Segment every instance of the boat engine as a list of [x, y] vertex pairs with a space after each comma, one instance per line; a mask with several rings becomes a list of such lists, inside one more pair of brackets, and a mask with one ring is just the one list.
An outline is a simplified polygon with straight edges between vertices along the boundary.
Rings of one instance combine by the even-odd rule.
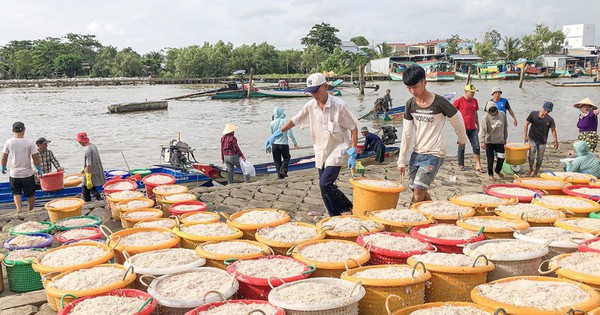
[[169, 145], [165, 146], [161, 146], [162, 149], [161, 154], [161, 162], [165, 163], [177, 168], [186, 169], [192, 169], [193, 167], [192, 163], [197, 162], [193, 154], [194, 149], [191, 149], [187, 143], [174, 139]]
[[385, 145], [394, 144], [396, 141], [398, 137], [397, 136], [397, 131], [395, 127], [393, 126], [383, 126], [382, 128], [381, 126], [382, 132], [382, 137], [381, 137]]

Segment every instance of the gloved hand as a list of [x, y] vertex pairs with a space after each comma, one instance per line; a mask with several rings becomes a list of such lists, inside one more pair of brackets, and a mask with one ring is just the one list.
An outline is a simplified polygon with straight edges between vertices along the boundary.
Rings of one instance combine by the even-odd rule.
[[274, 141], [278, 138], [282, 136], [283, 132], [280, 129], [275, 132], [266, 140], [265, 147], [266, 150], [270, 149]]
[[267, 147], [269, 148], [266, 148], [266, 153], [271, 153], [272, 152], [272, 148], [271, 147]]
[[88, 189], [92, 189], [93, 185], [92, 180], [92, 175], [91, 173], [87, 173], [86, 175], [85, 173], [86, 183], [86, 188]]
[[41, 177], [43, 174], [42, 167], [40, 166], [35, 166], [38, 172], [38, 176]]
[[81, 169], [80, 174], [83, 175], [85, 171], [85, 167]]
[[6, 165], [2, 165], [2, 174], [6, 174], [7, 172], [7, 166]]
[[356, 147], [350, 147], [346, 152], [349, 156], [347, 167], [347, 169], [351, 169], [355, 168], [356, 164]]

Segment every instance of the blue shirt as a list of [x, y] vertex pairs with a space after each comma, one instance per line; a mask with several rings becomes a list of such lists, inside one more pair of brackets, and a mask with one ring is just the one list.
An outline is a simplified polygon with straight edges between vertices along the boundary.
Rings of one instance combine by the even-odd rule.
[[[507, 99], [503, 98], [500, 98], [499, 100], [495, 102], [498, 108], [498, 110], [504, 112], [506, 115], [508, 109], [509, 111], [511, 108], [509, 103]], [[493, 100], [494, 99], [490, 100], [493, 101]]]
[[365, 138], [365, 142], [363, 150], [363, 152], [372, 151], [378, 151], [385, 147], [385, 146], [381, 138], [375, 134], [370, 132], [366, 134]]
[[[289, 145], [288, 139], [288, 135], [294, 145], [297, 145], [297, 142], [295, 138], [291, 129], [283, 133], [282, 136], [277, 139], [272, 143], [276, 144], [285, 145]], [[271, 133], [274, 133], [276, 131], [281, 129], [281, 128], [288, 120], [284, 118], [275, 118], [272, 122], [271, 120], [270, 127]]]

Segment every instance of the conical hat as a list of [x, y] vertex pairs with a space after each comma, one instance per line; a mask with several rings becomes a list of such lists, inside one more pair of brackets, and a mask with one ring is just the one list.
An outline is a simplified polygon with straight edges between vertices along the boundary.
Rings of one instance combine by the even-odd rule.
[[233, 124], [227, 123], [224, 129], [222, 134], [224, 135], [229, 133], [233, 132], [238, 129], [238, 126], [237, 126]]
[[574, 105], [575, 108], [579, 108], [583, 105], [588, 105], [592, 107], [594, 108], [592, 109], [597, 109], [597, 107], [592, 101], [590, 98], [584, 98], [584, 99], [580, 101], [575, 104]]

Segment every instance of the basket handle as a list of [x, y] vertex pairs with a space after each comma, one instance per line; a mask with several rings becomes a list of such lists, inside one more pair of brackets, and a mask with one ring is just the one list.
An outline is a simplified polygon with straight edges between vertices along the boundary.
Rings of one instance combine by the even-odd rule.
[[[522, 212], [520, 216], [520, 219], [527, 222], [528, 220], [528, 214], [526, 212]], [[516, 232], [516, 229], [515, 230]]]
[[[368, 242], [365, 242], [363, 247], [365, 247], [370, 253], [372, 246], [372, 242], [370, 241], [366, 241]], [[368, 249], [367, 247], [368, 245]]]
[[282, 282], [281, 283], [280, 285], [285, 284], [285, 282], [282, 278], [274, 276], [272, 276], [268, 278], [267, 281], [268, 284], [271, 289], [274, 289], [274, 285], [272, 284], [271, 279], [276, 279]]
[[103, 235], [108, 239], [110, 238], [110, 234], [111, 235], [114, 233], [110, 228], [105, 225], [101, 224], [99, 227], [100, 230]]
[[128, 252], [124, 249], [123, 251], [122, 249], [122, 254], [124, 257], [126, 261], [130, 261], [129, 260], [131, 257]]
[[421, 265], [423, 269], [423, 274], [427, 273], [427, 271], [426, 267], [423, 262], [419, 261], [418, 262], [417, 261], [413, 267], [412, 274], [411, 272], [411, 276], [414, 280], [416, 270], [419, 265]]
[[459, 221], [463, 221], [464, 223], [464, 215], [459, 211], [457, 211], [457, 216]]
[[554, 272], [560, 268], [561, 267], [554, 267], [556, 268], [545, 270], [547, 271], [542, 270], [544, 264], [548, 264], [548, 267], [551, 259], [547, 259], [543, 261], [542, 262], [538, 268], [538, 272], [542, 275], [546, 275], [551, 273]]
[[62, 296], [60, 300], [60, 304], [61, 308], [65, 309], [63, 308], [65, 307], [64, 305], [64, 301], [65, 297], [71, 297], [75, 299], [78, 299], [78, 297], [72, 294], [68, 293], [63, 295]]
[[[578, 245], [579, 245], [585, 241], [585, 239], [581, 238], [574, 237], [570, 237], [569, 240], [570, 241]], [[579, 240], [581, 241], [578, 241]]]
[[499, 308], [494, 311], [493, 315], [500, 315], [500, 314], [504, 315], [508, 315], [508, 314], [504, 308]]
[[225, 219], [231, 221], [232, 221], [230, 216], [224, 212], [222, 210], [219, 214]]
[[534, 193], [533, 199], [542, 199], [542, 196], [540, 194], [536, 193]]
[[313, 219], [315, 222], [319, 222], [325, 218], [323, 215], [317, 215], [313, 217]]
[[127, 277], [128, 273], [134, 274], [134, 266], [132, 265], [130, 266], [129, 266], [125, 272], [123, 277], [122, 280], [122, 282], [123, 280], [124, 282]]
[[362, 232], [360, 231], [364, 229], [366, 231], [366, 235], [367, 234], [371, 233], [369, 229], [367, 229], [369, 228], [363, 225], [360, 225], [358, 231], [358, 235], [360, 236], [365, 234], [360, 233]]
[[226, 301], [226, 299], [224, 295], [220, 292], [215, 290], [207, 291], [203, 298], [204, 303], [206, 303], [206, 298], [207, 298], [209, 294], [213, 293], [218, 295], [218, 296], [222, 298], [223, 301]]
[[362, 266], [358, 261], [353, 258], [349, 258], [344, 261], [345, 270], [348, 271], [349, 269], [348, 265], [348, 261], [353, 261], [357, 263], [359, 267], [363, 267]]
[[161, 206], [157, 204], [158, 205], [156, 205], [153, 207], [151, 208], [156, 209], [162, 210], [162, 207]]
[[489, 261], [487, 257], [488, 256], [486, 256], [482, 254], [478, 256], [477, 256], [474, 261], [472, 265], [473, 268], [475, 268], [476, 264], [479, 259], [483, 257], [486, 263], [486, 265], [489, 265]]
[[432, 248], [433, 246], [433, 250], [425, 250], [428, 252], [434, 253], [438, 252], [438, 248], [433, 244], [429, 244]]
[[362, 281], [357, 281], [359, 282], [355, 282], [357, 283], [355, 284], [350, 292], [349, 297], [353, 297], [351, 296], [353, 295], [355, 290], [360, 286], [362, 285]]
[[270, 247], [267, 246], [267, 248], [268, 248], [270, 252], [262, 251], [262, 253], [264, 253], [266, 255], [275, 255], [275, 254], [274, 250]]
[[485, 228], [485, 226], [481, 226], [481, 227], [478, 231], [476, 235], [478, 236], [482, 234], [484, 232]]
[[296, 250], [296, 245], [291, 246], [286, 252], [286, 255], [289, 256], [291, 256], [294, 252], [295, 248]]
[[46, 278], [50, 277], [50, 279], [57, 275], [61, 273], [62, 272], [55, 271], [57, 272], [52, 272], [45, 274], [41, 276], [42, 280], [44, 281], [49, 280]]
[[588, 314], [587, 312], [582, 310], [578, 310], [570, 308], [567, 312], [566, 315], [583, 315]]
[[536, 188], [544, 194], [547, 195], [548, 193], [548, 191], [540, 188]]
[[263, 315], [267, 315], [263, 310], [259, 309], [256, 309], [252, 310], [247, 313], [246, 314], [246, 315], [250, 315], [257, 312], [262, 314]]
[[227, 258], [229, 259], [225, 259], [223, 262], [226, 266], [230, 266], [237, 261], [237, 258]]
[[322, 225], [320, 230], [322, 231], [320, 232], [324, 232], [333, 230], [335, 228], [332, 226], [326, 225]]
[[304, 275], [307, 274], [312, 274], [317, 269], [315, 265], [313, 264], [309, 264], [308, 267], [309, 268], [306, 272], [305, 270], [302, 274]]
[[521, 179], [517, 174], [513, 174], [513, 178], [516, 180], [520, 181]]
[[552, 240], [549, 240], [545, 243], [544, 244], [542, 248], [544, 248], [549, 247], [549, 246], [552, 242]]
[[149, 287], [149, 284], [144, 281], [144, 279], [151, 277], [153, 282], [157, 277], [148, 274], [144, 274], [139, 277], [139, 282], [146, 287]]
[[395, 294], [391, 294], [387, 296], [385, 300], [385, 306], [387, 313], [387, 315], [392, 315], [393, 312], [391, 311], [390, 306], [390, 298], [395, 298], [401, 301], [403, 301], [403, 299], [399, 296]]
[[147, 299], [140, 307], [137, 312], [137, 313], [141, 313], [144, 308], [150, 303], [153, 301], [153, 298], [151, 297]]
[[8, 264], [3, 260], [5, 259], [0, 259], [0, 264], [2, 264], [6, 266], [7, 267], [12, 267], [16, 266], [16, 261], [14, 261], [10, 260], [14, 263], [10, 264]]
[[115, 250], [116, 246], [117, 247], [120, 242], [122, 238], [121, 235], [115, 235], [117, 236], [111, 237], [107, 239], [109, 244], [114, 240], [112, 239], [116, 239], [114, 246], [112, 246], [111, 250]]
[[486, 207], [484, 209], [485, 214], [486, 213], [494, 213], [494, 215], [496, 211], [495, 208], [496, 207], [492, 207], [493, 208], [490, 212], [489, 208], [491, 207]]
[[599, 199], [595, 202], [600, 202], [600, 195], [591, 195], [586, 199], [593, 200], [591, 199], [595, 197]]

